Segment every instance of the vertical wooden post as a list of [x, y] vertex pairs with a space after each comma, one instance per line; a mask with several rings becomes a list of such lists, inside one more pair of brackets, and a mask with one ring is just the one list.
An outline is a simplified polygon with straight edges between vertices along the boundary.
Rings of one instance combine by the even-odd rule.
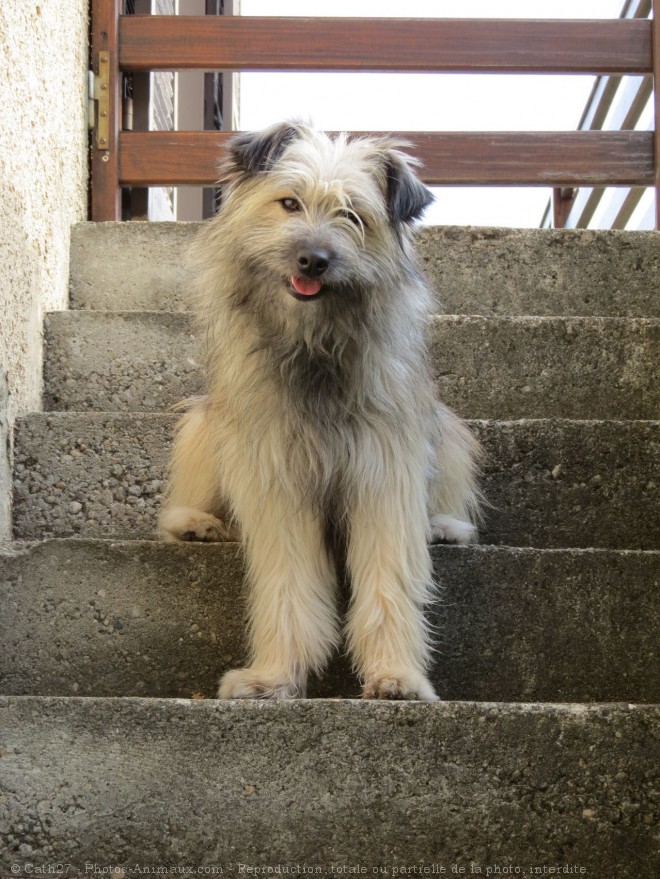
[[655, 126], [655, 185], [656, 207], [656, 230], [660, 230], [660, 0], [653, 0], [653, 10], [652, 33], [654, 88]]
[[552, 196], [553, 210], [553, 228], [565, 228], [569, 216], [573, 207], [577, 190], [576, 188], [566, 187], [554, 187]]
[[[99, 94], [107, 95], [103, 108], [96, 104], [97, 122], [92, 138], [91, 161], [91, 177], [92, 181], [91, 206], [92, 221], [121, 220], [121, 191], [119, 185], [119, 133], [122, 100], [121, 83], [118, 62], [118, 38], [119, 16], [123, 7], [123, 0], [92, 0], [92, 39], [91, 52], [92, 69], [96, 75], [107, 68], [107, 81], [99, 86]], [[98, 126], [100, 112], [106, 125]]]

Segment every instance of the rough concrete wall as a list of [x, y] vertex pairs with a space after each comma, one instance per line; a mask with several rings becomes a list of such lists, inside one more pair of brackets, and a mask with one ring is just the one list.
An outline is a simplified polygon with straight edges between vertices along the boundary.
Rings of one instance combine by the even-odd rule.
[[41, 327], [44, 311], [66, 308], [68, 296], [69, 239], [71, 224], [87, 217], [87, 193], [86, 75], [88, 34], [88, 0], [3, 0], [0, 7], [0, 366], [6, 372], [9, 394], [7, 409], [10, 421], [18, 414], [40, 408], [41, 386]]
[[11, 523], [10, 519], [11, 473], [9, 464], [10, 450], [10, 440], [7, 410], [8, 398], [6, 376], [0, 365], [0, 541], [9, 536]]

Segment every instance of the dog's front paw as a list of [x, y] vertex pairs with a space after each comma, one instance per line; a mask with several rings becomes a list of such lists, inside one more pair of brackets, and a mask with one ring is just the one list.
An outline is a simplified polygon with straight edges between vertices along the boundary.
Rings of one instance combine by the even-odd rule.
[[242, 699], [246, 698], [267, 699], [286, 699], [301, 698], [305, 696], [305, 687], [294, 681], [286, 680], [280, 675], [269, 674], [263, 670], [248, 667], [230, 671], [224, 674], [221, 679], [218, 694], [218, 699]]
[[211, 514], [193, 508], [181, 507], [174, 507], [164, 511], [160, 519], [160, 527], [163, 537], [170, 541], [188, 541], [211, 542], [233, 541], [239, 539], [239, 535], [236, 529], [230, 526]]
[[477, 542], [477, 528], [469, 522], [464, 521], [448, 516], [439, 514], [433, 516], [430, 520], [430, 537], [429, 542], [433, 544], [440, 543], [453, 543], [463, 545], [473, 544]]
[[369, 676], [365, 681], [362, 695], [362, 699], [405, 700], [440, 701], [429, 681], [423, 675], [416, 673], [396, 673]]

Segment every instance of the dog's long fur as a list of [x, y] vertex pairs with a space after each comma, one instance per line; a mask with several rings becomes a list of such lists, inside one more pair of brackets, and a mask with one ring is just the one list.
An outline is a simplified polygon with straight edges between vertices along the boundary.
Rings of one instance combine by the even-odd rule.
[[[431, 644], [422, 609], [433, 592], [428, 540], [473, 541], [480, 497], [475, 482], [476, 443], [461, 420], [434, 399], [427, 360], [426, 327], [431, 295], [415, 261], [409, 225], [427, 206], [431, 195], [413, 173], [411, 160], [387, 139], [333, 139], [294, 122], [232, 139], [222, 171], [223, 205], [193, 246], [199, 270], [199, 315], [205, 336], [208, 396], [193, 400], [179, 425], [172, 462], [170, 489], [160, 528], [168, 539], [218, 540], [242, 538], [248, 559], [251, 656], [249, 667], [228, 672], [220, 682], [220, 698], [304, 695], [309, 670], [320, 672], [340, 638], [336, 607], [336, 566], [330, 534], [342, 534], [352, 593], [344, 632], [366, 698], [437, 698], [426, 676]], [[306, 278], [304, 254], [321, 252], [328, 268], [310, 272], [324, 283], [318, 296], [296, 294], [291, 279]]]

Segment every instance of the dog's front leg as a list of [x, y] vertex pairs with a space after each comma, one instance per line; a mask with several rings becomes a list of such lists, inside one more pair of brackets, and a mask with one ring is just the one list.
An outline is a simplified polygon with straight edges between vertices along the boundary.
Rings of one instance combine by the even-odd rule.
[[348, 641], [354, 664], [363, 684], [362, 698], [438, 700], [426, 674], [430, 645], [423, 609], [430, 595], [432, 577], [430, 557], [426, 541], [423, 490], [407, 493], [400, 484], [391, 490], [383, 489], [359, 500], [354, 506], [349, 527], [348, 563], [351, 577], [352, 593], [347, 625]]
[[248, 563], [249, 597], [250, 663], [248, 667], [226, 672], [220, 683], [218, 698], [292, 698], [305, 696], [308, 672], [321, 670], [339, 639], [335, 601], [335, 570], [325, 546], [320, 521], [310, 510], [293, 506], [273, 490], [253, 509], [239, 510]]

